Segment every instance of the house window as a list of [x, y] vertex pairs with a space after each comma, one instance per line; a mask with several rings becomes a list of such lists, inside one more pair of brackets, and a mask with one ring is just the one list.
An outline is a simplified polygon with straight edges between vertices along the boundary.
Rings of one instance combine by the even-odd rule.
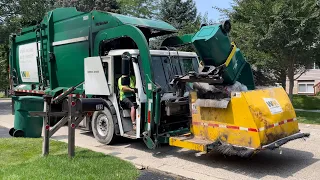
[[300, 94], [307, 93], [314, 93], [314, 81], [298, 81], [298, 93], [302, 93]]

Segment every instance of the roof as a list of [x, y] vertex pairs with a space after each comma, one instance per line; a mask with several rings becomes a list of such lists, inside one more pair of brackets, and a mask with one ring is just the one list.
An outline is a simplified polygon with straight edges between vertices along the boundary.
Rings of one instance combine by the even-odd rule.
[[319, 87], [320, 89], [320, 82], [316, 84], [312, 87]]
[[[197, 57], [197, 54], [194, 52], [176, 51], [158, 50], [150, 50], [150, 54], [153, 55], [160, 55], [169, 56], [169, 51], [171, 56], [177, 56], [192, 57]], [[125, 52], [128, 52], [133, 55], [139, 55], [139, 50], [137, 49], [122, 49], [118, 50], [113, 50], [109, 51], [108, 55], [114, 56], [121, 55]]]
[[[320, 80], [320, 69], [311, 69], [307, 71], [303, 74], [297, 79], [298, 81], [305, 80], [305, 81], [312, 80]], [[300, 74], [296, 74], [298, 75], [295, 75], [295, 78], [297, 78], [297, 76]]]

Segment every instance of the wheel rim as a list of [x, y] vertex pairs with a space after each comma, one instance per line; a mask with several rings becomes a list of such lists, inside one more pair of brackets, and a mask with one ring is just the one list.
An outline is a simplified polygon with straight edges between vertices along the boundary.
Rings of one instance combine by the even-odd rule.
[[106, 116], [104, 115], [103, 115], [99, 117], [98, 120], [97, 125], [97, 129], [98, 133], [102, 136], [107, 136], [108, 132], [108, 120]]

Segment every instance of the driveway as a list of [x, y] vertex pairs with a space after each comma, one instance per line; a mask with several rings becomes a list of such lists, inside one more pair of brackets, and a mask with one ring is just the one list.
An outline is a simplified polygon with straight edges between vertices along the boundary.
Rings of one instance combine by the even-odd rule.
[[11, 137], [8, 133], [9, 129], [2, 126], [0, 126], [0, 138], [10, 138]]
[[[196, 152], [180, 148], [172, 147], [165, 145], [155, 150], [149, 150], [141, 140], [133, 140], [123, 139], [115, 145], [111, 146], [101, 144], [96, 141], [91, 133], [78, 129], [76, 131], [76, 145], [82, 147], [107, 154], [113, 155], [141, 166], [179, 175], [189, 178], [196, 179], [228, 179], [232, 180], [249, 179], [303, 179], [314, 180], [319, 179], [320, 157], [320, 126], [301, 124], [300, 127], [301, 131], [310, 133], [312, 136], [305, 141], [301, 139], [290, 142], [282, 147], [281, 150], [271, 151], [265, 151], [258, 154], [250, 159], [244, 159], [237, 157], [226, 157], [218, 153], [214, 152], [202, 155]], [[0, 125], [9, 128], [13, 127], [13, 117], [10, 113], [11, 108], [9, 103], [0, 101]], [[54, 139], [67, 142], [67, 127], [63, 127], [52, 137]]]

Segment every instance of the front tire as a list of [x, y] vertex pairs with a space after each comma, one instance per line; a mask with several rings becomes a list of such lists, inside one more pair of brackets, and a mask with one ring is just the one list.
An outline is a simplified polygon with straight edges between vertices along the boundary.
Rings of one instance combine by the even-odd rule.
[[116, 137], [114, 124], [111, 112], [110, 111], [108, 108], [105, 108], [104, 111], [98, 111], [93, 114], [92, 121], [92, 131], [96, 140], [100, 142], [100, 143], [107, 144], [107, 145], [115, 143]]

